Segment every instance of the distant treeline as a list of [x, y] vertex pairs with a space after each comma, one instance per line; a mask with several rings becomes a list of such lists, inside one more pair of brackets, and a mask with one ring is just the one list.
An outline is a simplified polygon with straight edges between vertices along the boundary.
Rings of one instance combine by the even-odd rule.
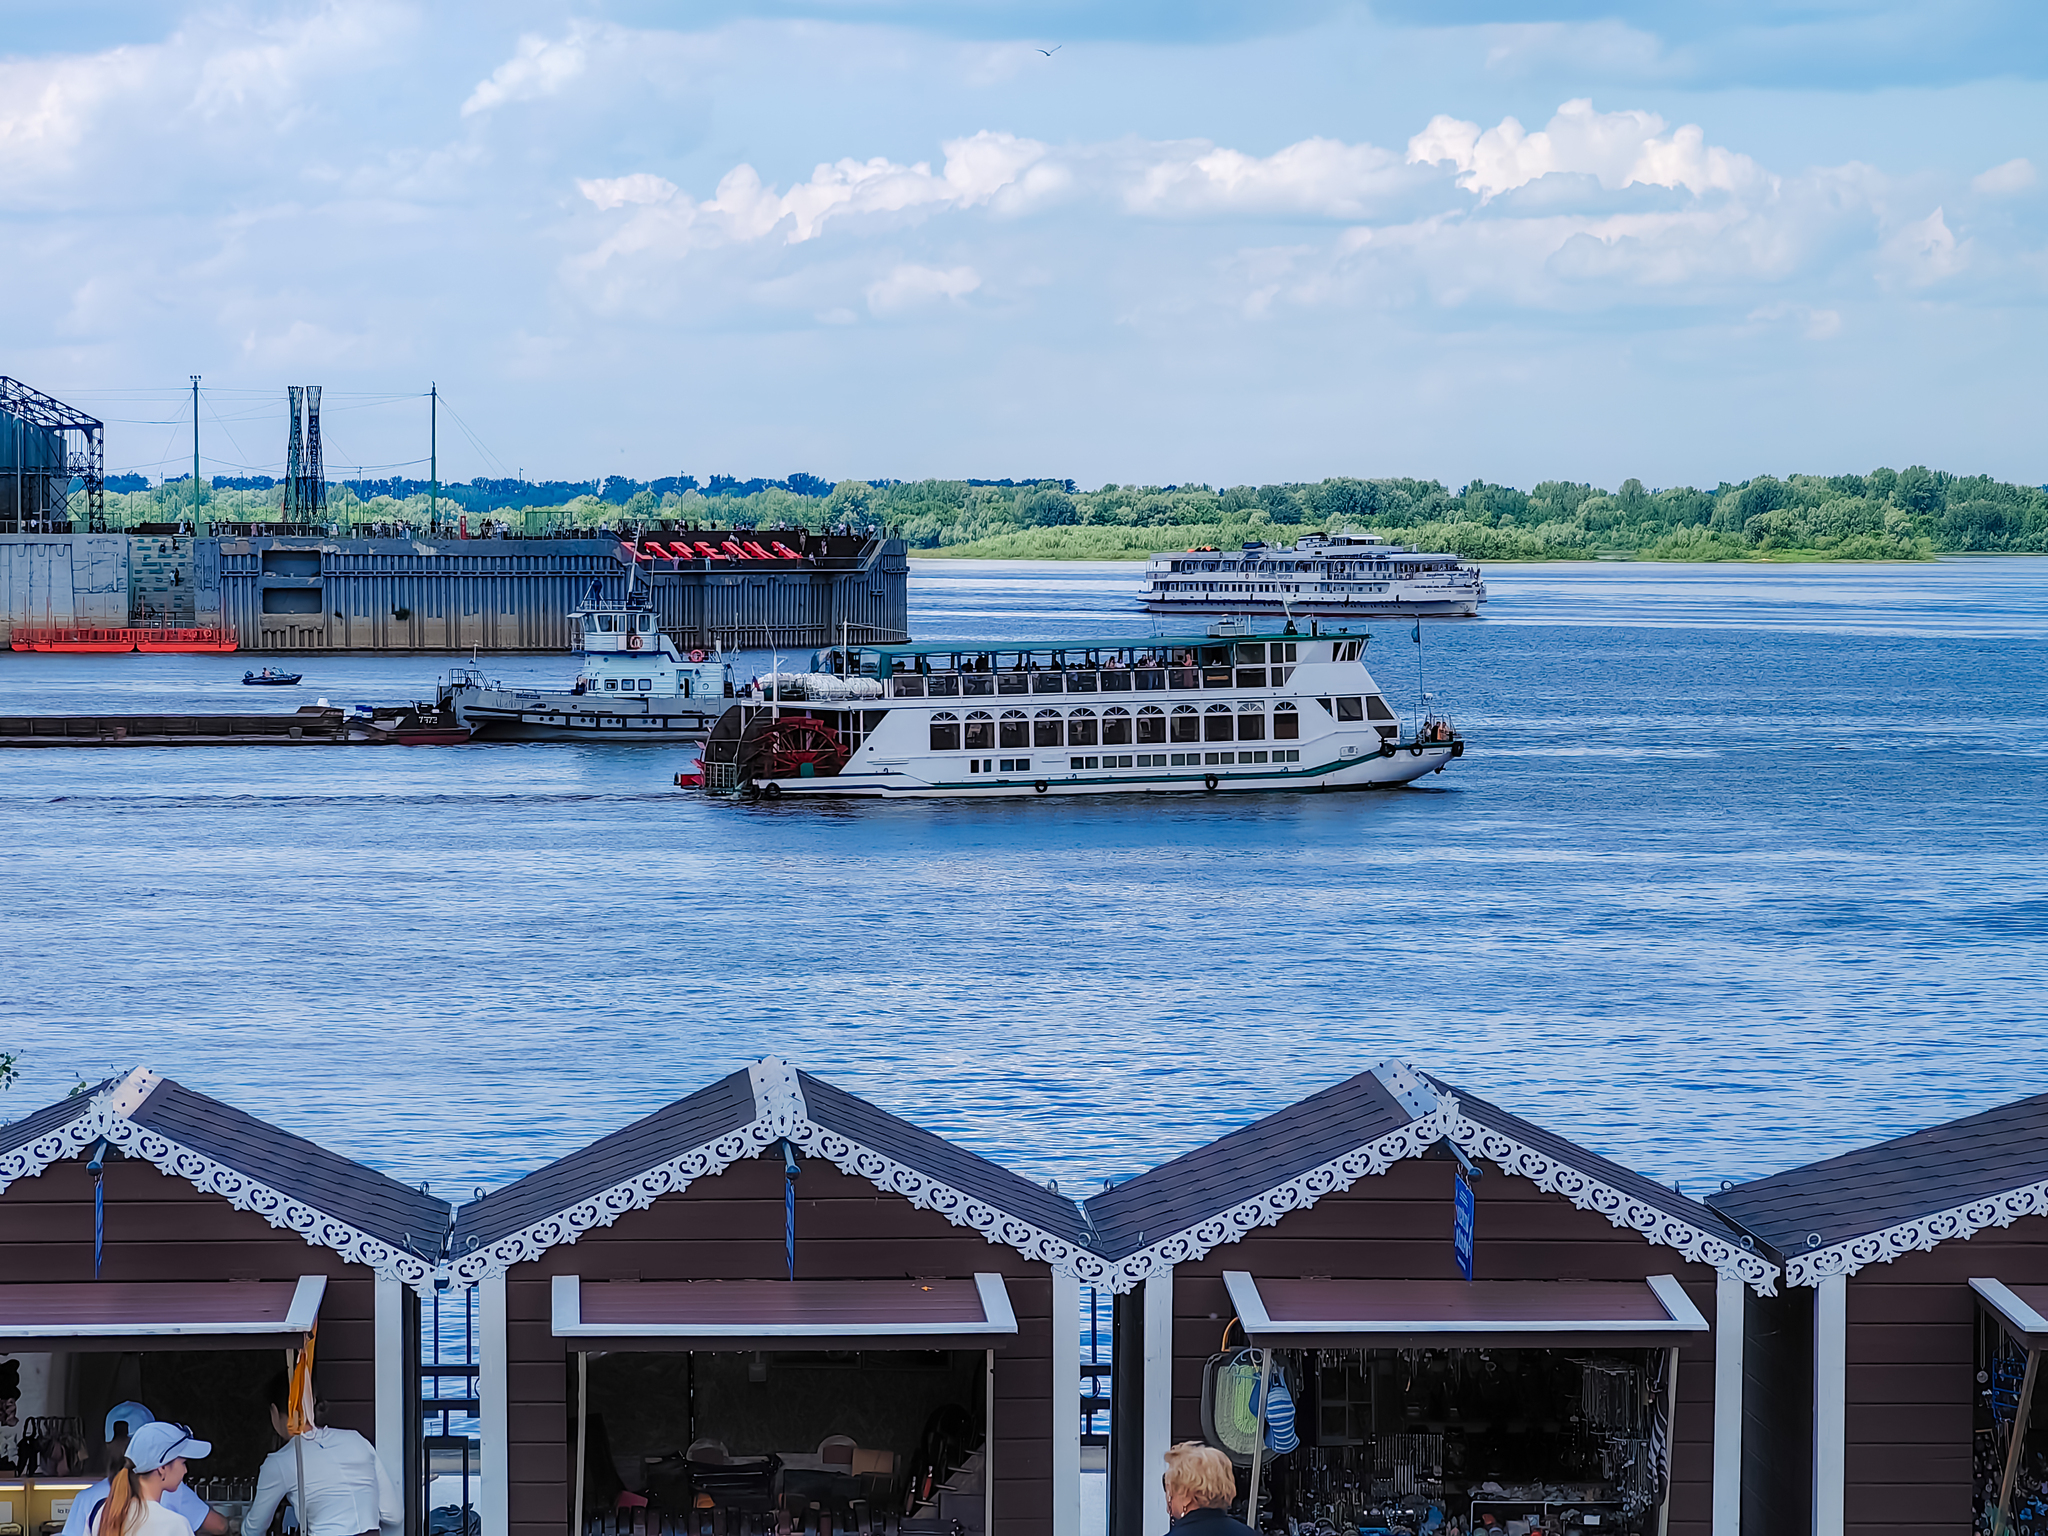
[[[1293, 539], [1308, 532], [1356, 529], [1484, 561], [1613, 557], [1686, 560], [1758, 558], [1915, 559], [1946, 552], [2048, 552], [2048, 489], [1914, 467], [1860, 475], [1760, 477], [1738, 484], [1651, 490], [1632, 478], [1611, 492], [1588, 483], [1545, 481], [1527, 491], [1475, 480], [1455, 492], [1435, 480], [1338, 478], [1309, 483], [1230, 487], [1109, 485], [1084, 493], [1071, 481], [945, 480], [825, 483], [806, 474], [771, 483], [716, 476], [703, 488], [688, 476], [642, 483], [615, 476], [581, 485], [553, 483], [539, 489], [566, 493], [541, 505], [511, 500], [529, 482], [481, 481], [439, 487], [442, 520], [490, 517], [516, 533], [631, 527], [660, 519], [706, 527], [886, 528], [925, 553], [985, 557], [1128, 558], [1163, 548]], [[411, 480], [338, 484], [329, 490], [334, 523], [427, 526], [427, 486]], [[115, 526], [191, 515], [190, 480], [107, 500]], [[279, 494], [273, 485], [202, 482], [201, 503], [213, 517], [253, 520], [275, 514]]]

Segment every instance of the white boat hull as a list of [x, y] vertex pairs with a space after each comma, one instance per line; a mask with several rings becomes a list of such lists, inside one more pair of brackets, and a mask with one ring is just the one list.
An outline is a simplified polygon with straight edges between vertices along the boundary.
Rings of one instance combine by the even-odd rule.
[[[667, 744], [703, 742], [718, 717], [681, 698], [613, 699], [568, 693], [518, 693], [457, 688], [449, 700], [457, 716], [481, 740], [563, 740]], [[721, 714], [725, 701], [715, 701]]]
[[1373, 754], [1280, 766], [1207, 764], [1091, 771], [1066, 768], [1037, 775], [1001, 775], [991, 778], [957, 776], [938, 764], [909, 764], [902, 768], [824, 777], [756, 780], [755, 788], [763, 797], [892, 798], [1031, 798], [1059, 795], [1266, 792], [1316, 792], [1397, 788], [1443, 769], [1464, 751], [1462, 742], [1396, 747], [1390, 757]]
[[1411, 596], [1387, 599], [1346, 599], [1290, 598], [1285, 606], [1278, 600], [1255, 596], [1176, 598], [1149, 595], [1142, 605], [1148, 612], [1206, 617], [1230, 616], [1302, 619], [1312, 618], [1337, 621], [1388, 618], [1410, 618], [1477, 617], [1483, 595], [1473, 589], [1436, 596]]

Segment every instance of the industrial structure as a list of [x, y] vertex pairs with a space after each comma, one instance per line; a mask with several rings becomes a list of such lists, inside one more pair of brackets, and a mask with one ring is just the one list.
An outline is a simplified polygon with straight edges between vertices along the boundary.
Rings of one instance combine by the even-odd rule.
[[286, 474], [279, 520], [287, 524], [318, 524], [326, 521], [327, 497], [320, 420], [321, 386], [289, 386], [290, 416]]
[[71, 499], [75, 482], [85, 495], [85, 532], [104, 529], [104, 423], [14, 379], [0, 375], [0, 534], [71, 532]]

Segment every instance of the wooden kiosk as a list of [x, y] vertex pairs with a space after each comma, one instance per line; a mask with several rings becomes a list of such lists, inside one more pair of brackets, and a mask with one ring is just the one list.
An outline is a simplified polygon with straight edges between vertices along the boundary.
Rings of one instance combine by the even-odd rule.
[[28, 1536], [103, 1473], [105, 1411], [134, 1398], [161, 1417], [190, 1423], [216, 1450], [191, 1478], [227, 1514], [274, 1444], [263, 1389], [318, 1324], [316, 1371], [333, 1423], [367, 1435], [410, 1498], [409, 1532], [424, 1529], [417, 1431], [418, 1288], [431, 1287], [451, 1214], [448, 1204], [142, 1068], [0, 1128], [0, 1356], [18, 1363], [21, 1420], [38, 1419], [45, 1451], [0, 1484], [0, 1501]]
[[[1110, 1533], [1139, 1536], [1167, 1526], [1157, 1469], [1169, 1443], [1207, 1438], [1240, 1461], [1240, 1518], [1255, 1484], [1264, 1510], [1304, 1521], [1495, 1523], [1502, 1529], [1736, 1536], [1742, 1432], [1742, 1316], [1750, 1297], [1772, 1294], [1779, 1270], [1713, 1210], [1451, 1086], [1391, 1060], [1083, 1202], [1117, 1291]], [[1299, 1447], [1271, 1446], [1245, 1385], [1270, 1367], [1286, 1382]], [[1453, 1236], [1460, 1181], [1472, 1194], [1471, 1279], [1463, 1275]]]
[[732, 1075], [460, 1209], [453, 1237], [453, 1282], [480, 1287], [486, 1536], [574, 1536], [591, 1529], [714, 1529], [738, 1536], [784, 1518], [902, 1530], [904, 1516], [999, 1536], [1078, 1536], [1079, 1283], [1100, 1270], [1074, 1202], [772, 1058]]
[[2048, 1094], [1743, 1184], [1710, 1197], [1710, 1204], [1772, 1248], [1783, 1261], [1788, 1293], [1759, 1320], [1786, 1359], [1767, 1392], [1770, 1432], [1752, 1446], [1750, 1480], [1760, 1499], [1746, 1512], [1745, 1529], [1829, 1536], [1991, 1529], [2002, 1500], [2006, 1530], [2017, 1530], [2023, 1507], [2036, 1501], [2048, 1463], [2048, 1414], [2041, 1413], [2040, 1353], [2048, 1344]]

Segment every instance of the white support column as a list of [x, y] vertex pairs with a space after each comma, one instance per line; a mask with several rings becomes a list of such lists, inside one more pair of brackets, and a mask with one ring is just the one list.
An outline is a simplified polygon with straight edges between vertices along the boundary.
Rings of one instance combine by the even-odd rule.
[[1714, 1324], [1715, 1347], [1712, 1488], [1712, 1536], [1740, 1536], [1744, 1374], [1744, 1320], [1748, 1287], [1741, 1278], [1723, 1274], [1717, 1278]]
[[1171, 1444], [1173, 1313], [1173, 1280], [1170, 1268], [1144, 1282], [1143, 1423], [1143, 1458], [1139, 1474], [1144, 1493], [1144, 1530], [1165, 1531], [1170, 1524], [1163, 1485], [1164, 1459]]
[[1821, 1280], [1816, 1288], [1814, 1330], [1814, 1441], [1813, 1536], [1842, 1536], [1845, 1525], [1846, 1458], [1846, 1276], [1834, 1275]]
[[509, 1536], [509, 1416], [507, 1280], [503, 1273], [486, 1278], [479, 1285], [479, 1367], [481, 1489], [479, 1502], [482, 1536]]
[[1081, 1536], [1080, 1469], [1081, 1430], [1079, 1404], [1080, 1322], [1079, 1315], [1079, 1281], [1074, 1275], [1055, 1270], [1052, 1277], [1052, 1350], [1054, 1374], [1052, 1394], [1052, 1478], [1053, 1505], [1052, 1536]]
[[404, 1329], [405, 1287], [397, 1280], [380, 1278], [375, 1282], [373, 1311], [374, 1353], [374, 1439], [378, 1458], [401, 1491], [407, 1488], [405, 1464], [406, 1432], [405, 1414], [407, 1366], [413, 1362]]

